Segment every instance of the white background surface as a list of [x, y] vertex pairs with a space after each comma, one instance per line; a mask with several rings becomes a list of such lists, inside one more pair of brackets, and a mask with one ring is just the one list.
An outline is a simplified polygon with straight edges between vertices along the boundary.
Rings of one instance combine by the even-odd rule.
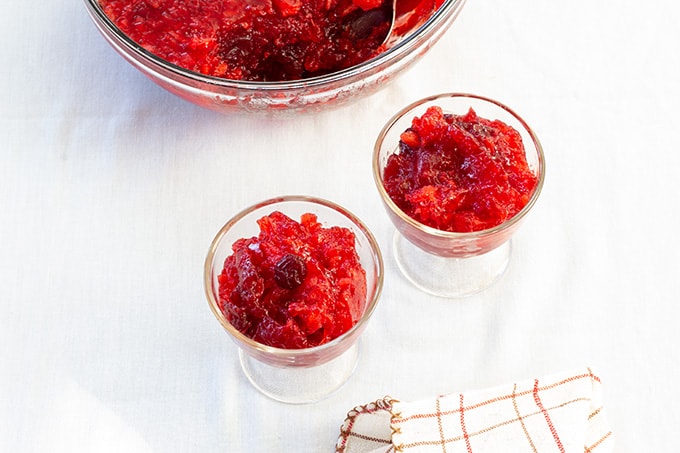
[[[347, 410], [388, 394], [406, 401], [494, 385], [589, 365], [602, 375], [605, 403], [620, 452], [671, 451], [677, 439], [679, 382], [677, 326], [680, 246], [679, 184], [680, 6], [670, 1], [573, 1], [569, 2], [469, 0], [454, 26], [415, 68], [375, 96], [329, 113], [275, 120], [213, 113], [186, 103], [152, 84], [114, 53], [96, 31], [79, 0], [4, 3], [0, 20], [2, 75], [0, 97], [0, 452], [188, 452], [331, 451]], [[262, 199], [289, 193], [317, 195], [343, 204], [371, 227], [383, 248], [387, 269], [383, 299], [366, 332], [359, 367], [349, 383], [329, 399], [307, 406], [282, 405], [262, 396], [249, 386], [238, 367], [236, 350], [209, 311], [202, 288], [202, 265], [209, 243], [220, 226], [238, 210]], [[390, 249], [392, 230], [373, 185], [369, 162], [374, 139], [385, 121], [407, 102], [442, 91], [466, 91], [493, 97], [513, 107], [532, 125], [545, 147], [548, 171], [543, 194], [514, 241], [514, 258], [504, 280], [478, 296], [454, 302], [426, 296], [408, 285], [397, 272]]]

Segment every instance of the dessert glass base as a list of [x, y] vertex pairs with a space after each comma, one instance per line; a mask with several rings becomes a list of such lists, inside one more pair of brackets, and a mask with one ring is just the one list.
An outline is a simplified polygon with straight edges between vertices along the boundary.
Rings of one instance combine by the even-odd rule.
[[455, 257], [445, 257], [432, 254], [413, 244], [396, 230], [393, 239], [393, 249], [396, 263], [399, 269], [406, 279], [422, 291], [435, 296], [449, 298], [465, 297], [479, 292], [487, 288], [500, 279], [507, 267], [511, 256], [511, 239], [492, 250], [480, 255], [459, 258]]
[[305, 404], [317, 402], [329, 396], [344, 385], [356, 369], [359, 353], [359, 343], [357, 342], [341, 355], [321, 365], [307, 367], [303, 366], [295, 367], [270, 365], [246, 354], [243, 350], [239, 350], [239, 356], [242, 370], [252, 385], [263, 394], [277, 401], [292, 404]]

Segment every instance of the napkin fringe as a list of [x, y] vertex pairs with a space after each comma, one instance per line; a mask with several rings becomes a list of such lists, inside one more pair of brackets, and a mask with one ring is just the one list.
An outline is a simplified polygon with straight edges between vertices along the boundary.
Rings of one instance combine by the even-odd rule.
[[[394, 409], [394, 404], [400, 401], [388, 395], [381, 399], [362, 405], [356, 406], [348, 412], [344, 422], [340, 429], [340, 435], [336, 447], [336, 453], [344, 453], [348, 441], [350, 436], [360, 437], [365, 440], [372, 441], [380, 444], [389, 445], [392, 443], [392, 436], [400, 432], [400, 427], [392, 427], [390, 438], [372, 438], [355, 433], [352, 430], [357, 418], [362, 415], [369, 415], [377, 412], [386, 411], [391, 414], [391, 421], [401, 413], [395, 414]], [[385, 453], [402, 451], [393, 446], [388, 449]]]

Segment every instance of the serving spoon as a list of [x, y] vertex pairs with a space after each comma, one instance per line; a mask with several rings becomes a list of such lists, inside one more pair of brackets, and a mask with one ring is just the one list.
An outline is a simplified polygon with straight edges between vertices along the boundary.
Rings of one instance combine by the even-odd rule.
[[358, 39], [364, 38], [369, 35], [374, 28], [389, 22], [389, 27], [381, 46], [385, 50], [394, 46], [406, 38], [430, 18], [437, 8], [435, 0], [386, 0], [380, 7], [365, 11], [353, 18], [350, 24], [351, 34]]
[[401, 41], [405, 39], [427, 21], [435, 12], [438, 8], [436, 0], [391, 0], [392, 20], [390, 29], [382, 44], [386, 49], [392, 47]]

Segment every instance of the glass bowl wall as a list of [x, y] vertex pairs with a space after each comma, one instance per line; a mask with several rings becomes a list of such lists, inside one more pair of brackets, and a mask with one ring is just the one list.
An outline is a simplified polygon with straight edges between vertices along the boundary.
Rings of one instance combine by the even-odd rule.
[[83, 0], [90, 16], [105, 39], [124, 59], [154, 82], [172, 93], [197, 105], [220, 112], [244, 111], [253, 112], [282, 112], [317, 111], [339, 106], [374, 93], [415, 63], [437, 42], [455, 20], [466, 0], [446, 0], [433, 16], [406, 39], [373, 59], [343, 71], [323, 76], [288, 82], [252, 82], [223, 79], [204, 75], [175, 66], [149, 52], [128, 38], [106, 15], [96, 0]]

